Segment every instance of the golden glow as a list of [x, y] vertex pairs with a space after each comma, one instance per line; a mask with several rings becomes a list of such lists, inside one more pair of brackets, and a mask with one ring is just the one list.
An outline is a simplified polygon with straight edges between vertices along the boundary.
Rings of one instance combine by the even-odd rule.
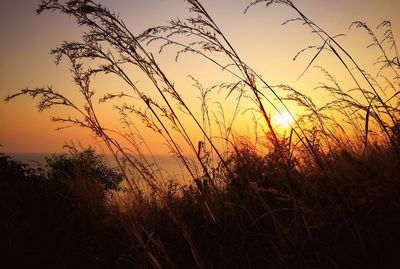
[[[80, 40], [81, 30], [70, 17], [46, 12], [36, 17], [37, 1], [23, 1], [3, 0], [2, 13], [0, 25], [6, 25], [1, 29], [0, 56], [0, 126], [0, 152], [60, 152], [64, 144], [78, 141], [85, 145], [93, 143], [93, 134], [83, 129], [75, 128], [54, 131], [59, 125], [48, 120], [52, 116], [75, 117], [72, 111], [61, 107], [38, 114], [34, 105], [38, 101], [25, 97], [18, 98], [7, 104], [3, 101], [7, 95], [15, 93], [20, 89], [52, 86], [56, 90], [81, 106], [82, 100], [69, 72], [70, 66], [66, 59], [55, 68], [53, 56], [48, 51], [66, 40]], [[319, 108], [326, 103], [322, 92], [312, 90], [320, 82], [326, 82], [319, 69], [309, 68], [301, 79], [297, 80], [317, 51], [306, 51], [293, 63], [293, 58], [298, 51], [311, 45], [323, 45], [307, 28], [295, 23], [282, 27], [281, 23], [295, 15], [291, 10], [282, 5], [272, 5], [266, 8], [261, 5], [242, 14], [247, 1], [203, 0], [204, 6], [213, 16], [241, 58], [271, 85], [286, 84], [312, 98]], [[391, 20], [396, 41], [400, 38], [400, 17], [397, 12], [400, 8], [400, 0], [367, 1], [363, 0], [344, 1], [311, 0], [298, 2], [298, 8], [333, 35], [341, 33], [348, 34], [348, 38], [339, 38], [341, 46], [348, 50], [364, 70], [375, 73], [373, 64], [378, 56], [378, 50], [364, 48], [370, 43], [368, 33], [359, 29], [346, 30], [352, 21], [362, 19], [373, 29], [383, 20]], [[192, 75], [206, 87], [227, 83], [237, 83], [237, 78], [209, 61], [195, 54], [183, 54], [175, 63], [176, 48], [166, 49], [158, 55], [159, 45], [147, 48], [153, 53], [162, 70], [174, 84], [187, 104], [200, 121], [202, 120], [199, 91], [192, 86], [193, 82], [187, 75]], [[149, 0], [145, 1], [101, 0], [104, 4], [117, 12], [134, 34], [139, 34], [150, 26], [163, 25], [172, 18], [184, 18], [188, 16], [187, 5], [179, 1]], [[225, 99], [229, 91], [212, 91], [208, 101], [211, 123], [212, 136], [220, 136], [221, 126], [214, 124], [213, 114], [219, 117], [221, 107], [227, 118], [233, 116], [238, 95], [236, 90]], [[349, 77], [341, 62], [324, 50], [312, 64], [322, 66], [335, 76], [343, 89], [351, 89], [356, 86]], [[108, 104], [96, 104], [96, 111], [103, 126], [121, 132], [120, 115], [112, 107], [125, 101], [116, 99]], [[97, 94], [94, 98], [102, 98], [106, 92], [132, 94], [129, 87], [111, 75], [104, 79], [100, 75], [92, 82]], [[260, 115], [252, 115], [253, 105], [250, 100], [243, 98], [240, 104], [242, 110], [235, 119], [232, 133], [248, 129], [251, 137], [253, 130], [252, 121]], [[133, 119], [155, 154], [164, 154], [170, 150], [161, 136], [140, 125], [140, 119]], [[164, 105], [151, 83], [132, 68], [128, 72], [142, 92]], [[283, 116], [272, 114], [273, 124], [283, 133], [290, 128], [291, 116], [282, 110]], [[194, 142], [202, 139], [202, 134], [193, 122], [185, 115], [179, 115]], [[215, 54], [214, 59], [225, 65], [225, 58]], [[266, 103], [266, 114], [275, 113]], [[303, 114], [299, 108], [291, 107], [299, 115]], [[266, 91], [266, 98], [273, 99], [272, 94]], [[226, 119], [218, 118], [220, 124]], [[279, 97], [285, 97], [284, 93], [279, 93]], [[213, 102], [222, 103], [220, 107]], [[273, 104], [279, 106], [279, 101]]]
[[[295, 116], [291, 111], [292, 115], [287, 111], [282, 111], [281, 113], [277, 112], [273, 115], [272, 120], [274, 124], [281, 128], [287, 129], [285, 128], [290, 128], [290, 126], [294, 124], [295, 120]], [[293, 118], [292, 116], [293, 114]]]

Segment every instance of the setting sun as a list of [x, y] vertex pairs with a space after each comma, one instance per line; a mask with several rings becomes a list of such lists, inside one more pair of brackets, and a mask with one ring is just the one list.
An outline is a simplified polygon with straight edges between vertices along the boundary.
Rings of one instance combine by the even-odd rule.
[[58, 268], [181, 268], [399, 268], [400, 214], [400, 0], [185, 0], [0, 0], [0, 218], [7, 222], [0, 225], [2, 268]]
[[[272, 121], [278, 126], [281, 128], [289, 128], [295, 121], [295, 116], [293, 112], [292, 113], [291, 111], [292, 115], [287, 111], [282, 111], [281, 113], [277, 112], [273, 115]], [[293, 118], [292, 116], [293, 114]]]

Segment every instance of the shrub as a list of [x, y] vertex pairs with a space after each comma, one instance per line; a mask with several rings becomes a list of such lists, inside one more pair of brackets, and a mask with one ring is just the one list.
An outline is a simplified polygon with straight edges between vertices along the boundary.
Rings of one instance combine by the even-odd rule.
[[78, 180], [90, 181], [94, 186], [98, 186], [104, 193], [104, 199], [107, 196], [112, 195], [112, 191], [117, 191], [121, 190], [119, 185], [123, 179], [123, 175], [115, 168], [108, 167], [100, 155], [96, 155], [94, 150], [89, 148], [81, 152], [72, 151], [70, 155], [64, 154], [53, 155], [46, 158], [47, 165], [50, 169], [48, 175], [50, 179], [60, 180], [70, 185], [76, 185]]
[[[27, 165], [13, 160], [0, 152], [0, 220], [0, 239], [0, 251], [2, 258], [2, 268], [24, 268], [28, 267], [39, 268], [108, 268], [113, 267], [118, 258], [124, 251], [122, 250], [124, 242], [117, 225], [107, 219], [114, 219], [108, 212], [97, 210], [95, 215], [83, 200], [65, 181], [61, 176], [68, 175], [68, 180], [76, 180], [73, 172], [74, 165], [81, 167], [89, 164], [87, 171], [96, 172], [105, 177], [110, 173], [116, 184], [118, 176], [103, 166], [92, 152], [88, 151], [78, 155], [82, 158], [78, 160], [72, 157], [62, 156], [54, 156], [48, 160], [52, 168], [49, 179], [42, 170], [31, 168]], [[102, 208], [104, 200], [97, 200], [98, 204], [94, 208]], [[117, 189], [117, 184], [107, 189]], [[69, 160], [73, 165], [68, 165]], [[106, 172], [101, 173], [103, 168]]]

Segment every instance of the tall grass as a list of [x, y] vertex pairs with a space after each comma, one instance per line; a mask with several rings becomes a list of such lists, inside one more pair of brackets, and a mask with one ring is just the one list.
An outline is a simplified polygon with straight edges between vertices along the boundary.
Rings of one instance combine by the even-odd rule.
[[[114, 201], [112, 215], [117, 218], [114, 224], [130, 241], [129, 261], [145, 267], [256, 268], [262, 267], [283, 268], [357, 268], [390, 266], [394, 264], [399, 233], [397, 229], [399, 208], [399, 106], [398, 92], [400, 86], [398, 49], [389, 22], [385, 21], [377, 27], [383, 34], [382, 40], [363, 22], [354, 22], [351, 27], [364, 28], [372, 39], [371, 47], [377, 47], [381, 55], [376, 62], [381, 65], [377, 77], [368, 74], [333, 36], [313, 22], [289, 0], [260, 0], [250, 3], [246, 10], [257, 4], [281, 4], [295, 11], [299, 17], [286, 22], [300, 22], [321, 39], [321, 45], [300, 50], [295, 59], [307, 49], [317, 49], [315, 54], [305, 69], [306, 73], [323, 50], [334, 54], [354, 81], [355, 88], [347, 90], [323, 67], [317, 67], [322, 73], [324, 81], [316, 89], [334, 98], [319, 108], [310, 97], [288, 85], [272, 86], [244, 61], [203, 5], [197, 0], [186, 1], [193, 17], [173, 19], [168, 25], [151, 28], [138, 35], [131, 32], [116, 13], [91, 0], [71, 0], [67, 1], [42, 1], [37, 12], [56, 12], [72, 16], [86, 31], [79, 42], [66, 42], [52, 50], [58, 64], [63, 58], [69, 61], [73, 78], [83, 102], [79, 105], [52, 88], [24, 89], [6, 98], [7, 102], [23, 94], [39, 98], [39, 112], [58, 105], [76, 111], [76, 118], [56, 117], [52, 120], [68, 126], [77, 126], [89, 129], [102, 140], [117, 162], [128, 188], [122, 197]], [[175, 85], [158, 63], [148, 44], [157, 44], [161, 51], [168, 45], [177, 49], [177, 58], [183, 53], [192, 53], [206, 59], [232, 76], [235, 81], [205, 88], [193, 77], [194, 86], [200, 91], [201, 113], [197, 116], [191, 104], [185, 101]], [[150, 146], [141, 133], [138, 121], [164, 139], [172, 154], [188, 172], [191, 182], [179, 183], [168, 177], [155, 165]], [[116, 98], [122, 102], [114, 108], [119, 112], [124, 132], [105, 128], [97, 113], [97, 103], [110, 102]], [[110, 93], [99, 98], [91, 84], [95, 76], [112, 74], [125, 83], [130, 92]], [[253, 145], [250, 137], [239, 137], [232, 128], [241, 111], [254, 114], [255, 126], [264, 126], [262, 135], [255, 133], [256, 141]], [[291, 114], [294, 122], [287, 133], [280, 134], [271, 119], [271, 111], [283, 113], [279, 106]], [[137, 85], [131, 70], [138, 72], [152, 83], [158, 96], [151, 96]], [[220, 100], [236, 97], [232, 119], [227, 119]], [[294, 104], [305, 112], [296, 118], [289, 108]], [[251, 99], [256, 109], [242, 107], [243, 99]], [[212, 110], [211, 93], [216, 93], [218, 110]], [[191, 131], [194, 127], [200, 131], [203, 140], [197, 140]], [[191, 124], [184, 123], [182, 118], [190, 118]]]

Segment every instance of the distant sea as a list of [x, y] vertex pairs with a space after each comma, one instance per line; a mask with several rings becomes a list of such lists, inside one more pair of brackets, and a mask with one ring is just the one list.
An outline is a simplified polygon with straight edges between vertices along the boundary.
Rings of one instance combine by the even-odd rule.
[[45, 168], [45, 162], [46, 164], [45, 158], [46, 156], [50, 156], [52, 154], [46, 153], [6, 153], [6, 155], [10, 156], [13, 160], [25, 163], [29, 165], [33, 168]]
[[[155, 161], [160, 169], [161, 169], [166, 173], [172, 176], [175, 176], [180, 179], [184, 178], [188, 178], [189, 174], [186, 170], [182, 165], [180, 166], [178, 162], [172, 157], [168, 155], [155, 155], [154, 157]], [[52, 155], [51, 153], [5, 153], [9, 156], [14, 160], [19, 161], [27, 164], [33, 168], [41, 168], [46, 169], [46, 160], [45, 158]], [[105, 155], [105, 161], [108, 166], [113, 167], [117, 166], [117, 163], [112, 155]], [[150, 160], [152, 158], [147, 158]]]

